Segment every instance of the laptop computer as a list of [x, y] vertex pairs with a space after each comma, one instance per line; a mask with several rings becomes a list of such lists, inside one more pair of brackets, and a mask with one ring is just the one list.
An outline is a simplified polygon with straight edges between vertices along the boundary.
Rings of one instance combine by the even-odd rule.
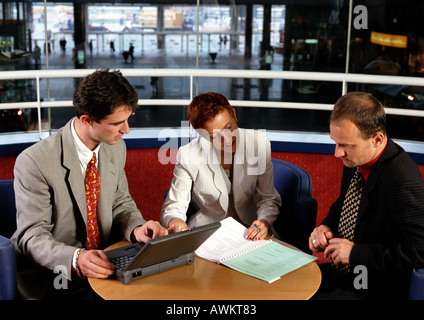
[[220, 221], [203, 226], [197, 227], [151, 240], [146, 243], [141, 242], [132, 244], [104, 252], [108, 257], [110, 262], [115, 265], [115, 277], [126, 285], [134, 280], [142, 278], [180, 266], [194, 263], [194, 251], [220, 227]]

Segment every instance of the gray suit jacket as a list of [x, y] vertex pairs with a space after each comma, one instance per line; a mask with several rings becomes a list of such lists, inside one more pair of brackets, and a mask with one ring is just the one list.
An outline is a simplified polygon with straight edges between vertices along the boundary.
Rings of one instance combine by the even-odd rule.
[[[23, 151], [17, 158], [14, 171], [17, 217], [17, 230], [13, 236], [18, 258], [18, 268], [20, 293], [26, 298], [41, 298], [52, 270], [60, 271], [67, 279], [72, 279], [72, 259], [74, 251], [85, 246], [87, 217], [85, 199], [84, 180], [71, 130], [71, 120], [54, 135], [45, 139]], [[102, 243], [104, 247], [117, 239], [111, 236], [119, 233], [129, 239], [134, 227], [146, 223], [129, 193], [124, 169], [126, 158], [126, 149], [125, 142], [121, 140], [115, 145], [102, 144], [99, 151], [99, 168], [101, 184], [98, 206], [98, 216]]]

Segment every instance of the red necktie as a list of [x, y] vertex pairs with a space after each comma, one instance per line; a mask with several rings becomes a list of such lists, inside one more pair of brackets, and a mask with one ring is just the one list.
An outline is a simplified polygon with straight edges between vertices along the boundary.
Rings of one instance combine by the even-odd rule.
[[87, 210], [87, 232], [86, 249], [96, 249], [100, 248], [100, 236], [97, 219], [97, 203], [100, 190], [100, 176], [95, 164], [96, 162], [96, 156], [93, 152], [93, 156], [87, 166], [85, 181], [86, 202]]

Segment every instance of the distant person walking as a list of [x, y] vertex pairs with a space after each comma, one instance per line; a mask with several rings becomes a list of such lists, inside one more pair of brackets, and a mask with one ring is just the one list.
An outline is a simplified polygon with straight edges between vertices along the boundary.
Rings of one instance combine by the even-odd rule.
[[114, 42], [112, 39], [110, 42], [110, 50], [111, 54], [114, 54], [115, 50]]
[[132, 43], [130, 43], [129, 51], [128, 51], [130, 58], [131, 56], [131, 61], [133, 61], [135, 59], [133, 53], [134, 55], [134, 47]]
[[40, 65], [41, 51], [40, 47], [36, 44], [35, 45], [33, 53], [33, 57], [34, 61], [35, 69], [38, 69]]

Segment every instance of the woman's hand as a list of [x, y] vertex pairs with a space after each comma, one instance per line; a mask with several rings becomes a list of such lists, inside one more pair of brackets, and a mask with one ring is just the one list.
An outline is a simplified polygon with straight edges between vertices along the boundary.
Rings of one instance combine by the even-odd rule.
[[188, 229], [188, 227], [187, 225], [182, 219], [178, 218], [173, 218], [169, 221], [168, 226], [168, 232], [169, 234], [179, 232]]
[[245, 238], [249, 240], [261, 240], [265, 238], [268, 234], [270, 227], [269, 223], [266, 220], [262, 219], [260, 220], [255, 220], [252, 224], [248, 229], [246, 233]]

